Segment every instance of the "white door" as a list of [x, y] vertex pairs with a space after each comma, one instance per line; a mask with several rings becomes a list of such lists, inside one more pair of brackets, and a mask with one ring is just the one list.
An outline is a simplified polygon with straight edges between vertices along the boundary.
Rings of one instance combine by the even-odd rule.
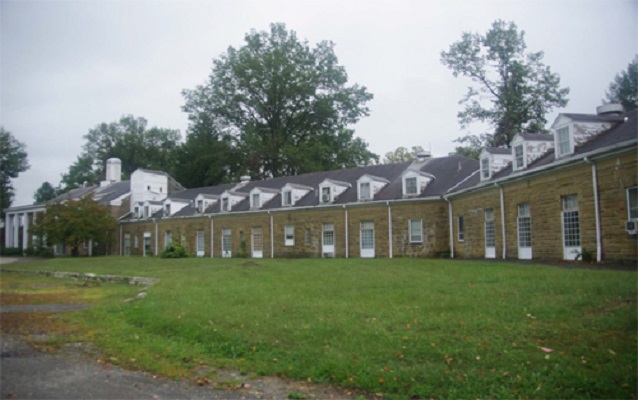
[[581, 252], [580, 229], [577, 195], [562, 196], [563, 212], [561, 213], [563, 237], [563, 256], [565, 260], [575, 260]]
[[263, 258], [263, 240], [262, 227], [252, 228], [252, 241], [251, 239], [252, 247], [252, 258]]
[[323, 224], [322, 237], [322, 257], [335, 257], [335, 251], [334, 224], [325, 223], [327, 224]]
[[375, 258], [374, 232], [374, 222], [362, 222], [360, 226], [360, 256], [363, 258]]
[[518, 259], [532, 259], [531, 227], [531, 217], [528, 203], [518, 204], [518, 217], [517, 221], [518, 233]]
[[222, 248], [222, 257], [226, 258], [230, 258], [232, 254], [231, 247], [231, 229], [222, 229], [222, 235], [221, 239], [222, 243], [221, 242]]
[[196, 244], [197, 242], [197, 256], [199, 257], [203, 257], [205, 253], [205, 240], [204, 231], [200, 229], [197, 233]]
[[495, 258], [495, 235], [494, 214], [493, 209], [489, 209], [485, 211], [485, 258]]

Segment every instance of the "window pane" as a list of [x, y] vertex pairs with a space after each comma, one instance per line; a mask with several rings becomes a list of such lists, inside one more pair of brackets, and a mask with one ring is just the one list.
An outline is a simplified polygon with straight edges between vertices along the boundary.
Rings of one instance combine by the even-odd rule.
[[410, 220], [410, 242], [422, 242], [423, 238], [422, 237], [422, 220], [420, 219], [414, 219]]
[[578, 210], [578, 204], [577, 195], [567, 195], [569, 196], [564, 196], [562, 197], [563, 203], [563, 211], [571, 211]]
[[633, 187], [635, 188], [629, 188], [628, 191], [628, 201], [629, 219], [638, 219], [638, 187]]
[[253, 203], [253, 208], [259, 208], [260, 206], [260, 197], [258, 193], [254, 193], [256, 194], [253, 194], [253, 199], [252, 197]]
[[374, 249], [374, 226], [373, 222], [361, 222], [361, 249]]
[[566, 247], [576, 247], [581, 245], [580, 239], [579, 211], [569, 211], [563, 213], [564, 239], [564, 243]]
[[322, 203], [326, 203], [331, 201], [331, 194], [330, 187], [325, 187], [323, 188], [322, 189], [322, 197], [321, 201]]
[[231, 251], [231, 230], [229, 229], [223, 229], [222, 232], [222, 251]]
[[326, 245], [334, 245], [334, 225], [332, 224], [323, 224], [323, 244]]
[[365, 200], [369, 199], [371, 198], [370, 193], [370, 183], [368, 182], [364, 183], [361, 183], [360, 186], [360, 199]]
[[306, 234], [306, 246], [310, 246], [311, 244], [311, 230], [309, 229], [307, 229], [305, 230]]
[[459, 241], [463, 241], [464, 239], [464, 221], [463, 216], [458, 216], [458, 239]]
[[416, 194], [417, 192], [417, 179], [416, 177], [412, 177], [410, 178], [406, 178], [405, 181], [406, 190], [406, 194]]
[[481, 169], [482, 177], [485, 178], [489, 178], [490, 174], [489, 165], [489, 158], [484, 158], [482, 159], [481, 160]]
[[197, 251], [200, 252], [204, 252], [205, 242], [205, 238], [204, 231], [198, 231], [197, 234]]
[[524, 166], [523, 147], [522, 145], [519, 145], [515, 147], [515, 154], [516, 164], [517, 168], [521, 168]]
[[258, 252], [263, 251], [263, 237], [262, 228], [258, 227], [252, 229], [252, 241], [253, 251], [254, 251]]
[[559, 155], [562, 155], [570, 153], [569, 132], [569, 127], [564, 127], [557, 130], [559, 150]]
[[294, 226], [292, 225], [286, 225], [285, 228], [285, 245], [294, 245]]

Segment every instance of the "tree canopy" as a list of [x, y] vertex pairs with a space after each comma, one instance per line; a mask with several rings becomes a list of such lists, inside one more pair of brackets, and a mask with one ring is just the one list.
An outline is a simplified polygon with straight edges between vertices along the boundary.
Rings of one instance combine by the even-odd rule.
[[126, 115], [116, 122], [102, 123], [93, 128], [84, 136], [85, 142], [82, 153], [70, 167], [68, 172], [62, 176], [62, 185], [65, 191], [82, 186], [85, 182], [89, 184], [95, 184], [104, 179], [105, 163], [108, 158], [117, 157], [122, 161], [122, 173], [125, 179], [138, 168], [160, 169], [172, 174], [175, 163], [175, 150], [179, 147], [181, 136], [178, 130], [154, 127], [147, 129], [147, 119]]
[[603, 101], [603, 104], [612, 103], [621, 104], [626, 112], [638, 108], [638, 55], [636, 55], [632, 61], [628, 65], [627, 69], [617, 74], [606, 92], [606, 97]]
[[[231, 47], [213, 62], [212, 72], [204, 84], [183, 92], [185, 99], [184, 111], [188, 113], [191, 126], [188, 133], [207, 131], [213, 133], [215, 140], [233, 147], [239, 155], [238, 164], [234, 164], [240, 174], [247, 172], [255, 179], [368, 164], [376, 158], [363, 140], [355, 137], [351, 126], [369, 113], [366, 103], [374, 97], [364, 87], [357, 84], [348, 85], [348, 78], [344, 67], [339, 65], [332, 42], [323, 41], [312, 47], [305, 41], [300, 41], [294, 31], [288, 31], [284, 24], [272, 24], [269, 32], [252, 31], [245, 35], [245, 44], [238, 48]], [[221, 162], [230, 165], [234, 162]]]
[[4, 210], [12, 205], [15, 193], [11, 180], [17, 178], [20, 173], [26, 171], [29, 167], [25, 144], [15, 139], [12, 133], [0, 126], [0, 209], [3, 220], [5, 215]]
[[103, 244], [108, 244], [113, 242], [117, 228], [117, 222], [108, 208], [96, 203], [91, 196], [86, 196], [76, 201], [66, 200], [47, 205], [44, 213], [40, 213], [34, 224], [34, 232], [39, 232], [45, 235], [47, 242], [51, 245], [61, 243], [72, 248], [72, 254], [77, 254], [78, 248], [83, 242], [91, 240]]
[[[452, 44], [448, 51], [441, 52], [441, 62], [450, 69], [455, 77], [462, 76], [468, 77], [474, 82], [460, 102], [465, 108], [457, 114], [463, 130], [472, 122], [483, 122], [489, 125], [491, 132], [485, 132], [475, 138], [484, 145], [497, 146], [508, 146], [514, 135], [520, 132], [544, 132], [546, 122], [545, 115], [555, 107], [564, 107], [568, 101], [569, 88], [560, 88], [560, 76], [552, 72], [542, 61], [544, 56], [543, 52], [526, 52], [525, 31], [519, 32], [515, 23], [496, 20], [484, 35], [466, 32], [462, 34], [461, 40]], [[470, 139], [466, 136], [455, 141], [466, 144]]]
[[417, 158], [417, 154], [422, 152], [425, 150], [420, 146], [412, 146], [410, 151], [405, 147], [400, 146], [393, 151], [387, 152], [384, 157], [383, 162], [385, 164], [398, 163], [406, 161], [410, 161]]
[[46, 180], [37, 190], [34, 194], [34, 202], [37, 204], [44, 203], [53, 199], [57, 196], [57, 190]]

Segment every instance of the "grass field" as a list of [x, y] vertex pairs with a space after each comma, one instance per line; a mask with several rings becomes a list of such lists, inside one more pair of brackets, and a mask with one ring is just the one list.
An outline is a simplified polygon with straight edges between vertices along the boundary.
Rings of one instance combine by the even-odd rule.
[[399, 259], [389, 260], [297, 260], [193, 259], [173, 260], [113, 257], [85, 259], [55, 259], [43, 263], [14, 265], [9, 268], [71, 271], [157, 277], [162, 280], [148, 290], [146, 299], [128, 302], [110, 295], [93, 308], [68, 316], [75, 322], [84, 325], [91, 339], [120, 363], [175, 377], [192, 375], [200, 365], [328, 383], [398, 398], [482, 398], [635, 398], [637, 389], [637, 276], [635, 271], [607, 271], [468, 261]]

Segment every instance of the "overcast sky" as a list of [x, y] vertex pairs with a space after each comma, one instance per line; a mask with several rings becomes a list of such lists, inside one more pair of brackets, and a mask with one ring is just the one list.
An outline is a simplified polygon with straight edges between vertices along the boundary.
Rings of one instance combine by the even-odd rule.
[[464, 1], [347, 1], [0, 1], [0, 63], [0, 124], [26, 145], [31, 168], [13, 181], [17, 192], [13, 206], [32, 203], [34, 191], [46, 180], [56, 185], [80, 152], [84, 134], [101, 122], [114, 122], [127, 113], [147, 118], [149, 125], [177, 129], [185, 136], [187, 119], [182, 110], [181, 90], [205, 82], [214, 60], [230, 46], [241, 47], [245, 33], [253, 29], [267, 31], [271, 22], [282, 22], [312, 44], [322, 40], [333, 40], [340, 63], [346, 68], [350, 82], [365, 85], [375, 98], [369, 105], [372, 114], [355, 125], [356, 134], [368, 142], [372, 151], [381, 155], [399, 146], [420, 145], [441, 157], [454, 149], [453, 139], [465, 133], [478, 133], [478, 127], [463, 133], [455, 116], [460, 109], [458, 102], [471, 82], [464, 78], [455, 78], [440, 62], [440, 53], [467, 31], [484, 33], [496, 18], [515, 22], [526, 34], [528, 51], [545, 51], [545, 63], [561, 77], [561, 85], [571, 87], [568, 106], [547, 116], [550, 123], [558, 112], [594, 112], [615, 74], [625, 69], [638, 50], [638, 0]]

